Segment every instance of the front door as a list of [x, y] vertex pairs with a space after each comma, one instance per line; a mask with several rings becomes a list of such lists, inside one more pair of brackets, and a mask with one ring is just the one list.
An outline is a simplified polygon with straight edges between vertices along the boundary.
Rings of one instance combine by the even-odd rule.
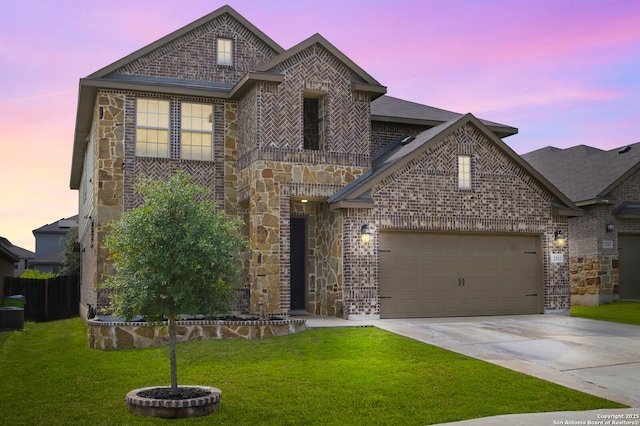
[[618, 235], [619, 261], [620, 299], [640, 299], [640, 236], [634, 235]]
[[291, 286], [290, 290], [291, 296], [291, 310], [306, 310], [306, 267], [305, 263], [306, 255], [306, 220], [303, 218], [290, 218], [290, 258]]

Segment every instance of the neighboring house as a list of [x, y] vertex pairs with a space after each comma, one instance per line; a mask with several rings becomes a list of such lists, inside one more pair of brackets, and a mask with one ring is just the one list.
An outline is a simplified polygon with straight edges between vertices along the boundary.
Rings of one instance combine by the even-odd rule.
[[55, 222], [43, 226], [32, 231], [36, 241], [36, 248], [35, 259], [30, 264], [30, 268], [45, 273], [49, 272], [53, 273], [57, 273], [62, 269], [64, 261], [64, 241], [70, 228], [78, 226], [78, 215], [67, 218], [63, 218]]
[[18, 257], [18, 261], [14, 262], [14, 271], [12, 276], [19, 277], [25, 270], [29, 268], [31, 263], [35, 257], [35, 253], [25, 249], [18, 246], [13, 245], [7, 238], [0, 237], [0, 244], [9, 249], [12, 253]]
[[640, 143], [606, 151], [582, 145], [566, 149], [548, 147], [523, 155], [525, 159], [584, 211], [584, 216], [570, 219], [568, 244], [570, 256], [571, 292], [572, 303], [578, 305], [598, 305], [618, 299], [640, 299]]
[[3, 292], [4, 285], [3, 285], [5, 277], [14, 277], [14, 272], [15, 266], [20, 260], [19, 256], [12, 252], [11, 248], [12, 244], [5, 238], [0, 237], [0, 297], [4, 295]]
[[518, 132], [512, 127], [385, 96], [386, 88], [319, 34], [285, 50], [227, 5], [81, 80], [70, 184], [79, 191], [79, 228], [83, 275], [81, 307], [108, 305], [108, 294], [95, 289], [112, 272], [104, 245], [110, 222], [141, 203], [131, 188], [138, 173], [160, 179], [181, 168], [195, 176], [195, 182], [211, 189], [212, 197], [227, 214], [242, 218], [252, 251], [244, 260], [245, 281], [235, 311], [258, 313], [260, 297], [266, 297], [269, 314], [308, 313], [354, 319], [370, 318], [542, 313], [569, 309], [569, 265], [567, 249], [554, 243], [554, 231], [567, 232], [567, 217], [582, 214], [572, 202], [500, 140]]

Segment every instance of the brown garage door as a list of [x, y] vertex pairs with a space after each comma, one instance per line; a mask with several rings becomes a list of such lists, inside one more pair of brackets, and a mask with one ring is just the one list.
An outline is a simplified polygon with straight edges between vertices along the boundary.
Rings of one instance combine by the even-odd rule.
[[386, 231], [380, 233], [380, 309], [382, 318], [521, 314], [541, 313], [543, 299], [541, 266], [537, 236], [434, 233], [419, 233]]
[[620, 298], [625, 299], [640, 299], [640, 236], [636, 235], [619, 235], [618, 247], [619, 245]]

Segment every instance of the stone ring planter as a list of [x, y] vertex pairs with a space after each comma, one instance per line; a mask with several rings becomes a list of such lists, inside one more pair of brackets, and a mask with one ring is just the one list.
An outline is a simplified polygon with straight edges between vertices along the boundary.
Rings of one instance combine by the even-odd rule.
[[160, 399], [149, 397], [140, 396], [140, 392], [156, 389], [159, 387], [153, 387], [141, 388], [130, 391], [125, 398], [125, 403], [129, 412], [141, 415], [170, 419], [185, 418], [205, 416], [218, 410], [221, 396], [221, 391], [217, 388], [205, 386], [179, 386], [179, 388], [196, 388], [209, 393], [200, 397], [181, 399]]

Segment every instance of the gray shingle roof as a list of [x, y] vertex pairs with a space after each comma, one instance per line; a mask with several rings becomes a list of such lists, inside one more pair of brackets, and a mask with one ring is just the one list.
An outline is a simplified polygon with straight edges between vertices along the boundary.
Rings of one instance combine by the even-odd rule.
[[640, 143], [628, 145], [629, 149], [624, 152], [626, 147], [618, 148], [606, 151], [583, 145], [565, 149], [546, 147], [521, 156], [528, 162], [574, 202], [578, 203], [598, 198], [607, 197], [608, 193], [623, 180], [627, 173], [640, 165]]
[[[462, 117], [464, 114], [454, 112], [385, 95], [374, 100], [371, 104], [371, 121], [401, 122], [430, 125], [435, 126]], [[519, 129], [502, 124], [480, 119], [481, 122], [495, 133], [501, 138], [517, 134]]]

